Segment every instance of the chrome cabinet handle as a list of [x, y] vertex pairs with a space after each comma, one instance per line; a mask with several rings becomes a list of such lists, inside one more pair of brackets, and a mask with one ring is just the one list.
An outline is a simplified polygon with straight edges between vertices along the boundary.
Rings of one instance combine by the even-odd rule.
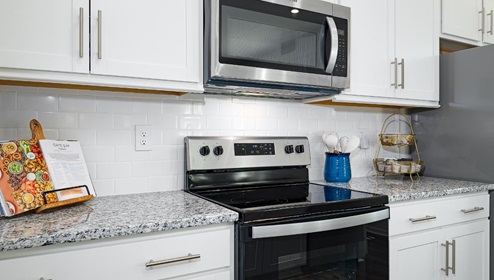
[[164, 260], [156, 261], [151, 260], [145, 264], [145, 267], [151, 267], [168, 264], [186, 261], [188, 261], [201, 258], [200, 254], [189, 254], [186, 256], [168, 259]]
[[484, 210], [484, 207], [475, 207], [471, 209], [462, 209], [461, 212], [464, 212], [462, 213], [466, 214], [470, 213]]
[[427, 215], [425, 217], [417, 218], [410, 218], [409, 220], [413, 223], [428, 221], [434, 220], [438, 217], [434, 216], [431, 216]]
[[456, 243], [454, 239], [450, 244], [452, 245], [452, 265], [451, 269], [453, 274], [455, 274], [456, 268]]
[[486, 33], [493, 35], [494, 25], [493, 21], [494, 19], [494, 10], [491, 10], [490, 13], [487, 14], [487, 16], [490, 16], [490, 30]]
[[482, 31], [480, 32], [484, 33], [485, 21], [485, 8], [483, 8], [480, 12], [479, 10], [479, 15], [480, 13], [482, 21], [481, 26], [481, 28], [477, 31]]
[[394, 61], [391, 62], [391, 65], [394, 65], [394, 83], [391, 84], [391, 86], [393, 86], [396, 90], [398, 87], [397, 78], [398, 74], [397, 65], [398, 65], [397, 58], [395, 58]]
[[80, 6], [79, 13], [79, 54], [80, 58], [83, 58], [84, 54], [83, 47], [83, 41], [84, 23], [84, 9], [81, 7]]
[[451, 267], [449, 265], [449, 245], [452, 244], [448, 242], [450, 241], [446, 241], [446, 244], [442, 244], [440, 245], [446, 247], [446, 259], [445, 268], [441, 268], [441, 271], [444, 271], [446, 276], [450, 275], [449, 274], [449, 269], [451, 269]]
[[102, 11], [100, 10], [98, 10], [98, 59], [102, 59]]
[[46, 278], [42, 277], [38, 280], [53, 280], [50, 278]]
[[400, 63], [396, 64], [399, 65], [401, 65], [401, 84], [396, 85], [399, 86], [401, 86], [402, 89], [404, 89], [405, 81], [404, 82], [405, 78], [405, 72], [404, 68], [405, 66], [404, 59], [402, 58]]
[[330, 55], [325, 71], [327, 73], [332, 73], [336, 64], [337, 57], [339, 49], [338, 48], [338, 44], [339, 40], [337, 27], [335, 22], [333, 18], [329, 17], [326, 18], [326, 23], [328, 24], [331, 36], [331, 48]]

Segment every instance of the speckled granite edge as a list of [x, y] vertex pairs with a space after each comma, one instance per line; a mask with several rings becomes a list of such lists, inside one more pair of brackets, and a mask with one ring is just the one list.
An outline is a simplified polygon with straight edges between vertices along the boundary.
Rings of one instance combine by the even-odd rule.
[[97, 197], [85, 203], [47, 213], [37, 214], [28, 214], [7, 218], [0, 218], [0, 252], [28, 248], [39, 247], [54, 244], [70, 243], [155, 232], [225, 223], [231, 223], [238, 220], [238, 213], [192, 195], [181, 191], [102, 197]]
[[328, 185], [332, 185], [344, 188], [371, 193], [388, 195], [389, 203], [391, 203], [446, 196], [458, 194], [464, 194], [490, 190], [494, 190], [494, 184], [479, 182], [466, 181], [440, 178], [426, 177], [414, 178], [413, 181], [407, 176], [372, 176], [370, 177], [352, 178], [349, 183], [330, 183], [323, 181], [313, 181], [316, 183]]

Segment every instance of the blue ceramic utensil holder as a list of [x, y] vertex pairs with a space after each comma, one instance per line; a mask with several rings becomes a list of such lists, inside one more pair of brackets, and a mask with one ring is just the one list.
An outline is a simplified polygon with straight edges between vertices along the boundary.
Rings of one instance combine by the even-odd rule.
[[350, 164], [349, 153], [326, 153], [324, 172], [324, 177], [327, 182], [336, 182], [340, 183], [349, 182], [351, 178], [351, 171]]

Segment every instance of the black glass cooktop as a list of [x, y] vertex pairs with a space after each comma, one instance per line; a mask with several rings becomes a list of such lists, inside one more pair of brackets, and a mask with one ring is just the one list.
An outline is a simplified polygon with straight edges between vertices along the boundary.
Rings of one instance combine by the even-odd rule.
[[384, 195], [371, 194], [333, 186], [328, 186], [310, 183], [303, 184], [295, 184], [255, 187], [239, 189], [230, 189], [198, 191], [192, 193], [231, 209], [240, 213], [239, 221], [246, 222], [259, 220], [280, 219], [286, 217], [292, 217], [342, 212], [354, 209], [371, 208], [369, 207], [381, 206], [388, 203], [388, 197]]

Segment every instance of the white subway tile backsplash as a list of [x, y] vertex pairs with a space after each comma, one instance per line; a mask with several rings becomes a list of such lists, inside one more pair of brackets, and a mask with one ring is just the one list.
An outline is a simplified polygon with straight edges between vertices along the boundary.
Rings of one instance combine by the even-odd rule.
[[17, 110], [16, 109], [16, 93], [12, 91], [0, 91], [0, 110], [13, 111]]
[[[310, 143], [311, 164], [309, 170], [311, 180], [323, 179], [325, 148], [320, 137], [324, 131], [337, 131], [341, 136], [354, 134], [359, 136], [363, 130], [371, 146], [366, 150], [358, 150], [351, 155], [352, 173], [354, 177], [367, 176], [372, 169], [372, 161], [377, 143], [377, 136], [386, 117], [400, 111], [392, 109], [316, 106], [281, 100], [205, 95], [205, 102], [179, 101], [158, 95], [149, 97], [138, 94], [125, 94], [109, 92], [65, 90], [0, 86], [0, 139], [31, 139], [29, 121], [34, 118], [41, 120], [46, 138], [80, 140], [98, 196], [182, 189], [184, 185], [184, 150], [183, 137], [191, 136], [308, 136]], [[135, 151], [135, 124], [147, 124], [152, 126], [152, 151]], [[395, 122], [388, 129], [396, 130], [405, 129], [405, 125]], [[383, 156], [395, 156], [401, 152], [384, 150]]]
[[92, 146], [96, 145], [96, 131], [94, 130], [89, 129], [85, 130], [69, 129], [59, 129], [59, 139], [57, 140], [78, 140], [81, 144], [81, 146]]
[[174, 116], [179, 115], [188, 115], [192, 114], [192, 103], [179, 102], [163, 101], [163, 114], [168, 116], [170, 115]]
[[14, 111], [0, 110], [0, 118], [1, 128], [27, 128], [29, 127], [29, 123], [32, 119], [36, 119], [38, 116], [36, 112], [32, 111]]
[[232, 129], [232, 120], [231, 118], [223, 117], [207, 117], [207, 124], [206, 128], [208, 129], [219, 130], [228, 130]]
[[255, 121], [255, 127], [252, 129], [261, 130], [276, 130], [278, 127], [278, 120], [274, 118], [257, 118]]
[[131, 168], [132, 162], [106, 162], [102, 163], [96, 163], [96, 176], [92, 177], [98, 179], [114, 179], [127, 178], [131, 178]]
[[127, 178], [125, 179], [118, 179], [114, 180], [114, 184], [115, 194], [119, 195], [120, 194], [131, 194], [148, 192], [147, 182], [147, 178]]
[[310, 119], [300, 119], [299, 122], [299, 130], [304, 131], [313, 131], [317, 130], [318, 126], [318, 122]]
[[178, 118], [179, 117], [170, 115], [170, 116], [166, 115], [156, 114], [151, 114], [147, 116], [148, 122], [148, 124], [153, 126], [154, 130], [155, 129], [175, 130], [178, 129]]
[[298, 120], [299, 119], [278, 119], [278, 130], [292, 131], [296, 131], [299, 129]]
[[97, 103], [96, 99], [92, 96], [88, 96], [76, 95], [64, 94], [66, 95], [60, 95], [59, 100], [59, 110], [62, 112], [96, 112], [97, 107]]
[[267, 115], [267, 108], [264, 104], [260, 103], [256, 103], [254, 104], [244, 104], [243, 107], [242, 116], [247, 118], [252, 117], [266, 117]]
[[77, 114], [75, 113], [48, 112], [38, 112], [38, 120], [42, 125], [43, 129], [47, 128], [60, 129], [77, 128]]
[[17, 134], [17, 129], [13, 128], [0, 128], [0, 141], [3, 140], [14, 140], [18, 139]]
[[96, 130], [96, 144], [103, 146], [126, 146], [134, 144], [135, 140], [132, 136], [133, 134], [131, 130]]
[[55, 94], [47, 92], [34, 92], [36, 93], [28, 92], [17, 92], [17, 109], [21, 111], [37, 111], [50, 112], [54, 112], [58, 111], [58, 94]]
[[83, 146], [81, 142], [84, 157], [86, 161], [86, 162], [90, 163], [109, 162], [113, 162], [115, 157], [115, 148], [111, 146]]
[[162, 104], [155, 99], [138, 99], [136, 100], [132, 100], [132, 113], [143, 114], [162, 114]]
[[82, 113], [78, 114], [78, 128], [81, 129], [109, 129], [113, 128], [114, 122], [114, 118], [113, 114], [95, 113]]
[[163, 162], [161, 161], [147, 161], [143, 162], [132, 162], [132, 171], [131, 173], [132, 177], [139, 177], [156, 176], [160, 176], [164, 175], [163, 168]]
[[179, 124], [179, 129], [191, 130], [206, 129], [206, 118], [201, 116], [179, 116], [178, 120]]
[[145, 161], [149, 159], [149, 155], [150, 151], [136, 151], [134, 146], [117, 146], [115, 147], [114, 148], [115, 152], [115, 156], [114, 157], [116, 162], [130, 162]]
[[183, 183], [179, 184], [177, 178], [177, 176], [154, 176], [148, 178], [148, 191], [152, 192], [163, 191], [170, 191], [183, 189]]
[[136, 124], [137, 125], [143, 125], [147, 124], [147, 116], [144, 114], [115, 114], [114, 117], [114, 126], [112, 126], [116, 129], [135, 129]]
[[301, 106], [297, 106], [289, 107], [288, 110], [288, 118], [293, 119], [307, 119], [309, 115], [309, 109], [307, 106], [309, 105], [303, 105]]
[[94, 180], [93, 178], [92, 182], [97, 196], [107, 196], [114, 195], [115, 193], [114, 184], [114, 180], [110, 179], [104, 180]]
[[97, 107], [97, 112], [106, 113], [125, 113], [132, 112], [132, 103], [133, 103], [132, 99], [126, 98], [103, 98], [98, 100]]

